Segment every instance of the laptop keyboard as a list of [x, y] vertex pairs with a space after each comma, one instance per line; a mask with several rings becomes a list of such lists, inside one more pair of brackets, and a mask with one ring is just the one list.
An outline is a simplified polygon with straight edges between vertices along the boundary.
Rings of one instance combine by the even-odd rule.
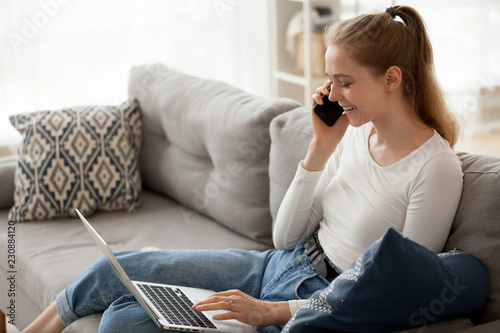
[[175, 325], [191, 326], [205, 328], [217, 328], [203, 313], [191, 309], [193, 304], [185, 294], [180, 289], [161, 286], [142, 284], [138, 284], [138, 286], [141, 290], [169, 322]]

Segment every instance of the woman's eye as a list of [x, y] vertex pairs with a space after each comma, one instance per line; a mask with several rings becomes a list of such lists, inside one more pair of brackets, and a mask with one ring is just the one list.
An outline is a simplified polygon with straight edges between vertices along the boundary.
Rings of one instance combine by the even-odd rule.
[[341, 86], [343, 88], [347, 88], [352, 84], [350, 83], [342, 83]]

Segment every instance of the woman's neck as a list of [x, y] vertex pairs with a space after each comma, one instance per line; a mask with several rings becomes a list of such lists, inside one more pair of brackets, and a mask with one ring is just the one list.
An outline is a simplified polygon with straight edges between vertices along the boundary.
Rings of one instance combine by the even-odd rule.
[[406, 156], [419, 147], [432, 137], [434, 133], [433, 129], [421, 121], [414, 112], [409, 103], [395, 103], [393, 111], [388, 111], [385, 117], [372, 121], [373, 125], [373, 129], [369, 137], [369, 149], [373, 159], [381, 166], [388, 166], [398, 161]]

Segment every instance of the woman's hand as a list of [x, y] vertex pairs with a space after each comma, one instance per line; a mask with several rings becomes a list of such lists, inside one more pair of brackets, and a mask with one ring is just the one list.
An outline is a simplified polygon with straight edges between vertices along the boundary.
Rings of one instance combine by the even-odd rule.
[[193, 305], [192, 309], [196, 311], [227, 310], [226, 313], [213, 315], [213, 319], [218, 320], [222, 320], [235, 319], [246, 324], [263, 327], [273, 325], [284, 325], [291, 317], [288, 302], [267, 302], [256, 299], [238, 290], [231, 290], [223, 292], [215, 293], [205, 300]]
[[302, 166], [307, 170], [312, 171], [318, 171], [323, 170], [328, 160], [335, 150], [338, 144], [343, 137], [349, 124], [348, 120], [346, 115], [342, 115], [332, 127], [330, 127], [323, 122], [319, 116], [317, 116], [313, 110], [316, 104], [323, 104], [322, 97], [329, 94], [330, 81], [327, 81], [324, 85], [316, 89], [316, 93], [312, 97], [313, 102], [311, 109], [312, 125], [314, 137], [310, 145], [305, 159]]

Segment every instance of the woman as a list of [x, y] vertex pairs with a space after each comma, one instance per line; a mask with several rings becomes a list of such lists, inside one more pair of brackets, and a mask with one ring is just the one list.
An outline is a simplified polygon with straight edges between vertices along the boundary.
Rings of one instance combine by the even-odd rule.
[[[327, 82], [312, 96], [313, 104], [322, 104], [322, 96], [328, 94], [331, 101], [338, 101], [346, 112], [331, 128], [312, 112], [313, 139], [280, 208], [273, 234], [276, 251], [259, 252], [234, 250], [212, 251], [161, 251], [145, 253], [125, 252], [117, 255], [131, 279], [209, 288], [219, 292], [192, 307], [196, 310], [228, 310], [214, 319], [235, 319], [256, 326], [280, 325], [286, 323], [297, 309], [316, 291], [324, 288], [391, 227], [436, 252], [442, 251], [461, 196], [462, 178], [460, 162], [451, 149], [457, 140], [458, 132], [457, 122], [447, 107], [434, 75], [432, 50], [421, 16], [410, 6], [394, 6], [382, 13], [360, 16], [328, 27], [325, 33]], [[99, 332], [124, 331], [154, 332], [159, 330], [117, 279], [106, 261], [101, 259], [91, 266], [71, 285], [59, 295], [57, 299], [25, 332], [58, 332], [79, 317], [104, 310]]]

